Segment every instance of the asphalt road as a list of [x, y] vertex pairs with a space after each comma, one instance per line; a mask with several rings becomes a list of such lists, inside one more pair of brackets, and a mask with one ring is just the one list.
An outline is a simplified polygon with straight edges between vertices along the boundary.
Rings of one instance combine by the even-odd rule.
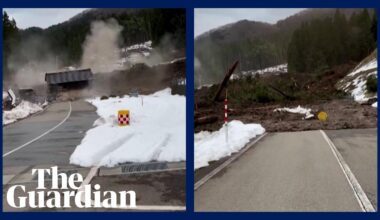
[[355, 129], [351, 130], [346, 130], [326, 131], [326, 133], [333, 142], [336, 147], [352, 171], [362, 187], [372, 204], [377, 210], [377, 139], [377, 129]]
[[[362, 211], [353, 191], [332, 151], [320, 131], [306, 131], [300, 132], [270, 133], [234, 162], [195, 191], [195, 211], [201, 211]], [[368, 186], [361, 186], [373, 192], [372, 180], [376, 179], [370, 171], [364, 172], [354, 169], [354, 172], [362, 172], [354, 175], [363, 176], [359, 179], [360, 184], [367, 185], [366, 181], [360, 182], [361, 179], [370, 178]], [[377, 146], [376, 132], [371, 131], [372, 137], [365, 140], [371, 150], [362, 150], [363, 154], [373, 154], [369, 157], [377, 156], [373, 152], [373, 148]], [[358, 148], [363, 144], [363, 138], [359, 134], [353, 135], [357, 131], [351, 130], [345, 135], [352, 135], [350, 143]], [[334, 133], [333, 131], [328, 133], [329, 137], [336, 133], [337, 138], [331, 137], [333, 142], [342, 143], [341, 149], [348, 148], [342, 140], [343, 134], [338, 131]], [[362, 161], [360, 167], [372, 166], [371, 170], [376, 169], [372, 162]], [[347, 153], [354, 158], [355, 152]]]
[[[58, 166], [59, 170], [67, 174], [80, 173], [85, 179], [89, 174], [90, 168], [77, 166], [69, 164], [69, 157], [83, 138], [87, 130], [93, 126], [93, 122], [98, 118], [95, 107], [84, 101], [53, 103], [44, 111], [10, 125], [3, 127], [3, 211], [126, 211], [111, 209], [82, 209], [78, 208], [60, 209], [13, 209], [6, 201], [6, 195], [9, 188], [13, 185], [24, 185], [27, 191], [36, 190], [37, 184], [37, 178], [30, 173], [33, 168], [49, 168], [53, 166]], [[162, 166], [167, 170], [154, 170], [141, 173], [125, 173], [122, 169], [124, 165], [112, 168], [101, 168], [91, 180], [90, 184], [100, 183], [102, 190], [112, 190], [116, 192], [123, 190], [135, 190], [137, 197], [137, 206], [146, 206], [146, 211], [154, 209], [170, 211], [173, 206], [181, 208], [185, 206], [185, 163], [167, 163]], [[25, 196], [24, 192], [16, 192], [16, 196]], [[45, 176], [48, 186], [51, 181]], [[134, 166], [144, 167], [144, 164], [138, 164]], [[148, 162], [146, 167], [152, 167]]]
[[[43, 112], [39, 114], [7, 126], [3, 128], [3, 166], [4, 168], [20, 166], [47, 165], [68, 165], [70, 155], [81, 141], [84, 136], [86, 131], [92, 127], [93, 123], [98, 117], [93, 106], [83, 101], [55, 103], [50, 106]], [[32, 140], [55, 126], [65, 119], [70, 112], [68, 119], [61, 125], [44, 136], [22, 148], [8, 155], [4, 155]], [[70, 104], [72, 110], [70, 111]]]

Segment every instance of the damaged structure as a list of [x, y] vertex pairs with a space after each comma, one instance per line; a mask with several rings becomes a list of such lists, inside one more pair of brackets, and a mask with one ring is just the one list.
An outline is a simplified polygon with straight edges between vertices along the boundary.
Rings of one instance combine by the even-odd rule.
[[90, 85], [90, 83], [93, 79], [93, 74], [91, 70], [92, 69], [79, 69], [77, 70], [64, 71], [58, 72], [46, 73], [45, 76], [45, 81], [48, 85], [48, 91], [50, 95], [55, 95], [59, 93], [61, 91], [75, 89], [81, 89], [86, 87]]

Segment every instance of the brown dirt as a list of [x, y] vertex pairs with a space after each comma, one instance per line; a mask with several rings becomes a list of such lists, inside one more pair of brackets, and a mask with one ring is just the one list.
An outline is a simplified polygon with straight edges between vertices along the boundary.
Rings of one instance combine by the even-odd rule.
[[[283, 106], [278, 104], [270, 105], [253, 105], [249, 107], [236, 109], [230, 105], [229, 120], [240, 120], [246, 123], [260, 123], [268, 132], [291, 131], [313, 130], [322, 129], [338, 129], [361, 128], [373, 128], [377, 127], [377, 109], [369, 105], [360, 105], [352, 100], [344, 99], [340, 100], [324, 101], [317, 102], [313, 104], [301, 105], [303, 107], [311, 108], [313, 113], [315, 114], [320, 111], [325, 111], [328, 115], [328, 119], [326, 122], [322, 122], [315, 118], [304, 120], [303, 115], [284, 112], [274, 112], [274, 109], [282, 107], [296, 107], [301, 103], [295, 102]], [[199, 125], [195, 127], [195, 131], [207, 130], [212, 131], [217, 130], [222, 126], [223, 120], [223, 104], [218, 102], [213, 109], [213, 115], [217, 115], [218, 119], [216, 122], [204, 125]], [[201, 109], [196, 113], [203, 116], [202, 112], [205, 111], [210, 115], [210, 109]]]
[[[355, 64], [345, 64], [319, 74], [314, 74], [311, 78], [310, 74], [292, 74], [270, 75], [260, 78], [261, 82], [269, 83], [289, 94], [293, 92], [297, 95], [295, 100], [283, 99], [266, 103], [248, 102], [240, 103], [233, 100], [229, 101], [229, 120], [240, 120], [246, 123], [259, 123], [269, 132], [310, 130], [323, 129], [376, 128], [377, 126], [377, 109], [368, 104], [364, 105], [359, 104], [352, 99], [349, 95], [335, 89], [335, 84], [349, 72]], [[210, 101], [210, 97], [216, 92], [217, 85], [209, 88], [204, 88], [195, 91], [195, 111], [194, 116], [196, 119], [206, 116], [216, 116], [217, 120], [210, 123], [200, 124], [195, 124], [195, 133], [204, 130], [212, 131], [220, 129], [223, 123], [224, 111], [224, 107], [222, 102], [214, 102]], [[299, 105], [306, 108], [311, 108], [315, 116], [320, 111], [325, 111], [328, 115], [328, 120], [324, 122], [319, 121], [316, 117], [308, 120], [303, 120], [303, 115], [284, 112], [274, 112], [275, 108], [288, 107], [296, 107]], [[229, 93], [239, 91], [240, 82], [232, 82], [229, 86]]]

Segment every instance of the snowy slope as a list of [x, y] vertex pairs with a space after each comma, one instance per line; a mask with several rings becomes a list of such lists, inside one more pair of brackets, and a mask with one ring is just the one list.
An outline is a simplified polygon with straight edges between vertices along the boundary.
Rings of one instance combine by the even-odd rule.
[[281, 64], [276, 66], [268, 67], [263, 69], [257, 70], [243, 71], [239, 74], [233, 74], [230, 79], [232, 80], [237, 79], [238, 79], [242, 76], [244, 77], [251, 76], [255, 76], [256, 74], [260, 74], [260, 75], [268, 73], [287, 73], [287, 63], [283, 64]]
[[366, 102], [372, 98], [377, 98], [377, 94], [370, 94], [367, 92], [366, 83], [368, 77], [373, 75], [377, 77], [377, 51], [376, 51], [366, 58], [353, 69], [350, 73], [337, 83], [337, 88], [346, 92], [350, 94], [357, 102], [362, 103]]
[[259, 124], [244, 124], [240, 121], [235, 120], [228, 123], [228, 144], [226, 141], [226, 128], [224, 125], [220, 130], [213, 132], [203, 131], [195, 134], [194, 141], [195, 146], [194, 149], [194, 170], [202, 167], [208, 166], [210, 161], [215, 161], [239, 151], [241, 149], [253, 138], [265, 132], [265, 129]]
[[137, 50], [142, 50], [151, 51], [153, 49], [152, 46], [152, 41], [148, 41], [138, 44], [133, 45], [123, 48], [122, 47], [122, 52], [131, 52]]
[[[6, 125], [12, 123], [16, 121], [27, 117], [32, 114], [36, 113], [43, 110], [43, 105], [40, 105], [36, 104], [26, 101], [22, 101], [21, 103], [14, 108], [8, 111], [3, 111], [3, 125]], [[4, 92], [3, 95], [4, 97]]]
[[[283, 64], [281, 64], [276, 66], [268, 67], [263, 69], [257, 70], [243, 71], [240, 73], [235, 73], [231, 75], [230, 80], [236, 80], [242, 78], [240, 77], [254, 76], [257, 74], [275, 73], [287, 73], [287, 63]], [[199, 90], [205, 87], [210, 87], [214, 85], [215, 84], [204, 84], [202, 85], [197, 87], [196, 89]]]
[[115, 69], [122, 69], [126, 67], [126, 66], [129, 67], [134, 64], [139, 63], [143, 63], [146, 58], [146, 57], [150, 56], [153, 49], [152, 46], [152, 41], [147, 41], [142, 43], [131, 45], [127, 47], [121, 48], [121, 49], [122, 58], [121, 59], [117, 61], [117, 65], [120, 65]]
[[[71, 156], [70, 163], [86, 167], [98, 165], [105, 166], [114, 166], [120, 163], [129, 162], [170, 161], [184, 161], [186, 158], [185, 114], [186, 110], [185, 97], [177, 95], [171, 95], [171, 89], [166, 89], [150, 95], [135, 97], [126, 96], [101, 100], [98, 98], [87, 101], [97, 107], [97, 114], [101, 117], [94, 123], [95, 127], [89, 130], [82, 141], [77, 147]], [[130, 112], [130, 117], [131, 121], [130, 126], [119, 127], [117, 124], [117, 111], [123, 109], [128, 109]]]

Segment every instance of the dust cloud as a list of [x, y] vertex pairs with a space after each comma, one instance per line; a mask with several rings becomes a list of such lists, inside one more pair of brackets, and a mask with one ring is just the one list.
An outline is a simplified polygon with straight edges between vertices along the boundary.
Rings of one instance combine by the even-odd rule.
[[94, 73], [101, 73], [110, 72], [117, 68], [117, 64], [116, 61], [121, 59], [120, 50], [121, 34], [122, 28], [115, 19], [111, 19], [107, 21], [96, 21], [91, 24], [91, 31], [83, 44], [83, 53], [81, 63], [81, 68], [91, 68]]
[[62, 65], [64, 54], [57, 54], [52, 51], [49, 45], [44, 37], [40, 36], [32, 36], [22, 42], [17, 51], [11, 54], [10, 58], [8, 61], [8, 66], [12, 69], [14, 73], [11, 77], [12, 84], [14, 84], [20, 88], [32, 88], [36, 86], [40, 85], [44, 83], [44, 76], [46, 72], [55, 71], [58, 67]]

